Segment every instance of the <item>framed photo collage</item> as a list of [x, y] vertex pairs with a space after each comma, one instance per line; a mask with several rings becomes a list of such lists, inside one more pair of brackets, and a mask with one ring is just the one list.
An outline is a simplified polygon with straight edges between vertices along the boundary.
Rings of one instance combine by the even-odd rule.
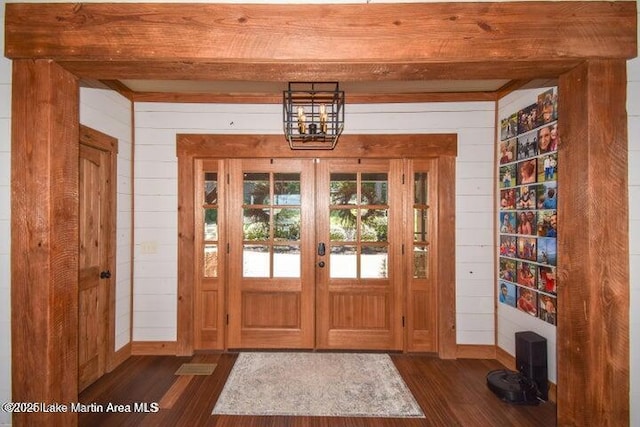
[[558, 166], [557, 149], [559, 142], [557, 123], [557, 88], [551, 88], [539, 94], [536, 102], [500, 120], [500, 139], [498, 152], [500, 201], [499, 212], [499, 269], [498, 288], [499, 302], [515, 308], [556, 326], [557, 319], [556, 275], [557, 257], [557, 205], [558, 191], [557, 184]]

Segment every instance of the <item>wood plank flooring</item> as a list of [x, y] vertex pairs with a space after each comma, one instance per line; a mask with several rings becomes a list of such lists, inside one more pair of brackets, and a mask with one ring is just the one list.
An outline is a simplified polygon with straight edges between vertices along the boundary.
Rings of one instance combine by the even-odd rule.
[[[499, 362], [492, 360], [443, 360], [427, 355], [392, 354], [392, 359], [426, 415], [426, 419], [411, 419], [263, 416], [213, 416], [211, 412], [237, 357], [237, 353], [205, 353], [190, 357], [154, 356], [134, 356], [90, 386], [80, 396], [80, 402], [88, 405], [94, 403], [106, 406], [108, 403], [130, 405], [142, 402], [150, 403], [169, 402], [171, 407], [161, 409], [155, 413], [79, 413], [79, 426], [158, 426], [281, 427], [366, 427], [370, 426], [391, 427], [406, 426], [410, 427], [497, 426], [556, 426], [556, 405], [548, 402], [535, 406], [510, 405], [499, 400], [486, 386], [486, 375], [490, 370], [504, 368]], [[209, 376], [193, 376], [186, 386], [184, 377], [173, 374], [184, 362], [207, 363], [218, 363], [214, 373]], [[179, 387], [171, 387], [178, 380]]]

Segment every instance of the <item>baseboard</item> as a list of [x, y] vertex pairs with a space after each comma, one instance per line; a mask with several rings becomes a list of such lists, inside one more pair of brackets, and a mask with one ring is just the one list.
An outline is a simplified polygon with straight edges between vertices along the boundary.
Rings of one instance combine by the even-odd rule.
[[495, 359], [499, 362], [503, 364], [506, 368], [511, 370], [515, 370], [516, 368], [515, 356], [513, 356], [501, 348], [496, 346], [496, 355]]
[[[513, 356], [500, 347], [496, 347], [496, 355], [495, 359], [499, 362], [503, 364], [506, 368], [512, 370], [516, 370], [516, 365], [515, 356]], [[548, 400], [552, 402], [557, 403], [557, 385], [549, 380], [547, 385], [549, 386], [548, 393]]]
[[132, 353], [132, 346], [130, 341], [118, 350], [113, 353], [109, 362], [109, 366], [108, 366], [106, 371], [111, 372], [130, 357]]
[[131, 355], [176, 355], [177, 347], [177, 342], [173, 341], [135, 341], [131, 343]]
[[496, 347], [492, 345], [457, 345], [456, 352], [456, 357], [460, 359], [496, 359]]

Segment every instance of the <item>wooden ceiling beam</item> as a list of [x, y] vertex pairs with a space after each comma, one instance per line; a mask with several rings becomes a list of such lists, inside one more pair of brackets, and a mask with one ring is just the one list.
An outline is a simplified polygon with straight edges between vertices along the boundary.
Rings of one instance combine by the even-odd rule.
[[101, 62], [85, 61], [59, 61], [60, 65], [77, 76], [102, 80], [135, 79], [192, 80], [285, 82], [294, 81], [338, 81], [343, 82], [388, 81], [451, 80], [509, 79], [526, 80], [537, 78], [555, 78], [583, 63], [582, 59], [562, 60], [548, 59], [542, 62], [528, 61], [496, 61], [445, 63], [428, 63], [415, 61], [411, 63], [386, 62], [380, 63], [359, 62], [355, 63], [277, 63], [273, 62], [241, 63], [182, 62], [170, 61], [166, 62], [106, 61]]
[[[636, 2], [561, 1], [557, 2], [365, 4], [282, 5], [236, 4], [108, 4], [64, 3], [44, 4], [10, 3], [5, 6], [5, 54], [10, 58], [44, 58], [59, 61], [121, 63], [120, 72], [136, 78], [151, 77], [152, 72], [144, 69], [132, 70], [134, 63], [157, 65], [156, 71], [166, 70], [166, 63], [172, 63], [181, 74], [191, 69], [208, 75], [218, 63], [232, 64], [233, 71], [249, 64], [277, 75], [283, 64], [295, 63], [286, 79], [294, 81], [296, 67], [302, 73], [301, 77], [313, 76], [312, 64], [317, 64], [316, 70], [324, 78], [326, 70], [337, 66], [336, 73], [347, 64], [347, 74], [367, 67], [368, 77], [390, 78], [389, 73], [414, 75], [413, 79], [448, 70], [471, 77], [475, 63], [479, 65], [478, 74], [488, 73], [488, 64], [495, 63], [490, 73], [494, 79], [501, 63], [510, 67], [519, 62], [543, 64], [550, 59], [574, 61], [589, 58], [613, 58], [628, 59], [637, 56]], [[119, 76], [98, 76], [105, 79], [123, 78]], [[203, 68], [197, 64], [210, 64]]]

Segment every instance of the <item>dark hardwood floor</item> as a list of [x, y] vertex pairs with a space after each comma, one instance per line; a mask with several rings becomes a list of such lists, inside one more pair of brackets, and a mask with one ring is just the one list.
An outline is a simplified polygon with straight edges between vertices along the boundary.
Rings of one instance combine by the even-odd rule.
[[[211, 412], [237, 357], [237, 353], [198, 354], [193, 357], [151, 356], [133, 356], [112, 372], [106, 375], [81, 393], [80, 402], [88, 405], [95, 403], [106, 407], [107, 403], [129, 405], [133, 408], [134, 403], [170, 403], [172, 407], [153, 413], [79, 413], [79, 426], [261, 426], [285, 427], [304, 426], [348, 427], [373, 426], [389, 427], [406, 426], [483, 426], [556, 426], [556, 405], [547, 401], [536, 406], [521, 406], [508, 404], [498, 399], [486, 386], [486, 375], [490, 370], [504, 368], [499, 362], [491, 360], [441, 360], [433, 356], [392, 354], [392, 359], [426, 415], [426, 419], [361, 418], [257, 416], [213, 416]], [[209, 376], [180, 377], [173, 374], [181, 364], [189, 361], [201, 363], [218, 363], [214, 373]]]

